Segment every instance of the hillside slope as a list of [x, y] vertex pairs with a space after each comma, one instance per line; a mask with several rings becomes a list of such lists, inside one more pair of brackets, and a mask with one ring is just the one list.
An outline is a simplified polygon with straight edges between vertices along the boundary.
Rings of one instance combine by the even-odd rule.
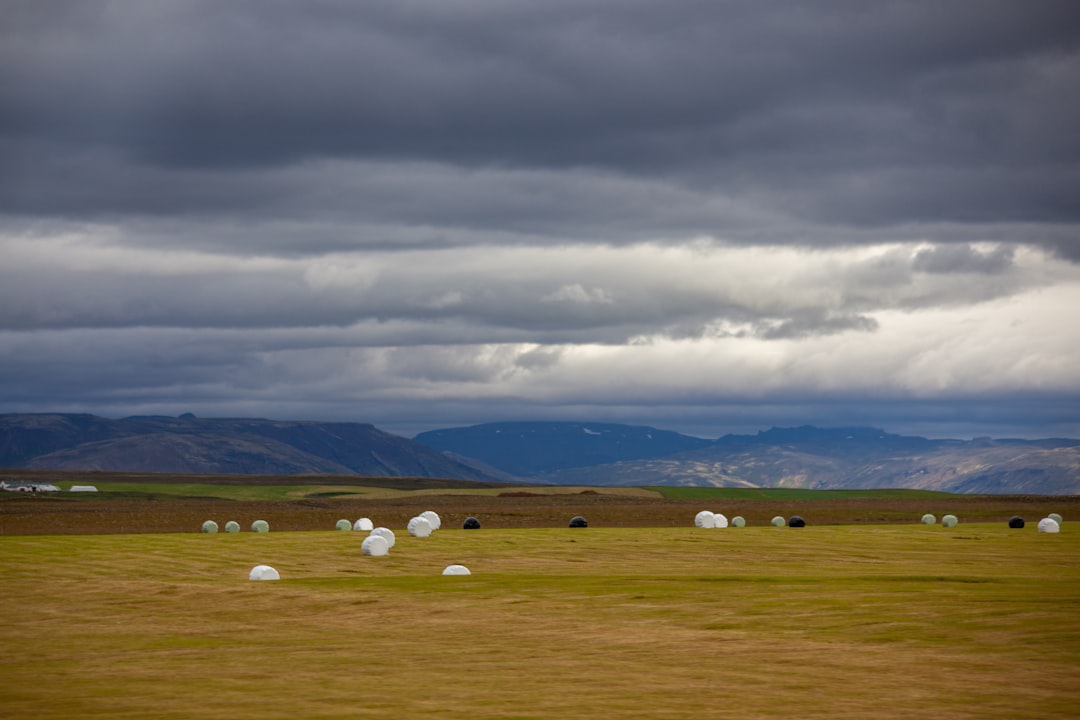
[[608, 486], [631, 486], [650, 485], [735, 487], [790, 487], [819, 489], [902, 488], [971, 493], [1080, 494], [1080, 441], [1060, 439], [1036, 440], [938, 440], [889, 434], [872, 428], [823, 429], [806, 427], [768, 430], [753, 436], [725, 436], [706, 448], [667, 457], [582, 468], [569, 468], [539, 475], [536, 480], [557, 484], [586, 484]]
[[517, 476], [530, 477], [567, 468], [586, 467], [622, 461], [661, 457], [709, 446], [711, 441], [653, 428], [605, 423], [527, 422], [505, 422], [431, 431], [416, 435], [416, 440], [438, 450], [473, 459]]
[[277, 421], [257, 419], [204, 419], [192, 417], [135, 417], [112, 420], [89, 415], [45, 414], [0, 415], [0, 467], [187, 473], [298, 474], [310, 473], [434, 477], [489, 481], [493, 478], [420, 443], [378, 430], [370, 424]]

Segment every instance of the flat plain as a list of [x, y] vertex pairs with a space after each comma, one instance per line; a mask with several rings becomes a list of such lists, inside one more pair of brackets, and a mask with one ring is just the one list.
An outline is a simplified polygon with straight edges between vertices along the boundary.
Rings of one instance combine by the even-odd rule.
[[[348, 476], [205, 476], [126, 473], [0, 470], [0, 479], [52, 482], [66, 492], [34, 497], [19, 493], [0, 493], [0, 535], [189, 532], [199, 528], [204, 520], [236, 521], [245, 527], [258, 518], [268, 521], [273, 529], [290, 531], [332, 529], [338, 519], [367, 516], [383, 526], [404, 528], [409, 518], [427, 509], [437, 510], [452, 527], [460, 527], [465, 517], [476, 516], [489, 529], [565, 527], [572, 516], [581, 515], [596, 527], [681, 527], [702, 508], [744, 517], [750, 525], [767, 524], [773, 516], [801, 514], [810, 525], [863, 524], [906, 524], [925, 513], [957, 515], [962, 522], [1006, 522], [1014, 513], [1034, 521], [1054, 511], [1066, 517], [1080, 517], [1080, 496], [998, 495], [963, 495], [911, 490], [828, 490], [670, 487], [609, 488], [481, 483], [423, 478], [379, 478]], [[66, 493], [75, 484], [95, 485], [101, 493]]]
[[[656, 495], [571, 492], [502, 495], [494, 489], [496, 520], [470, 532], [458, 528], [469, 496], [401, 493], [366, 500], [323, 498], [301, 525], [364, 509], [398, 533], [389, 557], [362, 556], [363, 533], [316, 529], [283, 531], [271, 518], [271, 533], [247, 533], [247, 510], [301, 510], [308, 501], [203, 500], [103, 496], [60, 504], [39, 498], [0, 503], [8, 532], [0, 538], [0, 678], [0, 718], [539, 718], [574, 717], [695, 718], [734, 714], [743, 717], [877, 718], [942, 716], [957, 718], [1076, 718], [1080, 704], [1080, 542], [1067, 517], [1058, 535], [1036, 533], [1033, 511], [1045, 502], [1072, 509], [1075, 498], [993, 499], [991, 506], [934, 495], [709, 495], [658, 500]], [[133, 504], [186, 507], [177, 518], [224, 507], [246, 523], [241, 534], [131, 531], [114, 527]], [[101, 522], [90, 534], [11, 533], [28, 506], [96, 513]], [[444, 515], [444, 527], [428, 538], [409, 537], [397, 516], [428, 506]], [[737, 506], [756, 519], [746, 528], [700, 529], [691, 526], [697, 508], [733, 514]], [[918, 524], [917, 506], [936, 513], [968, 507], [956, 529]], [[763, 518], [780, 509], [809, 509], [807, 528], [769, 527]], [[564, 517], [582, 509], [604, 521], [579, 530], [565, 527]], [[247, 573], [258, 563], [278, 568], [281, 581], [249, 582]], [[999, 518], [1011, 504], [1028, 517], [1027, 528], [1012, 531]], [[520, 520], [530, 509], [561, 522], [537, 527]], [[653, 524], [641, 524], [634, 509], [651, 501]], [[464, 564], [472, 576], [441, 576], [448, 564]], [[830, 508], [833, 524], [812, 522]], [[175, 517], [162, 510], [152, 520]]]

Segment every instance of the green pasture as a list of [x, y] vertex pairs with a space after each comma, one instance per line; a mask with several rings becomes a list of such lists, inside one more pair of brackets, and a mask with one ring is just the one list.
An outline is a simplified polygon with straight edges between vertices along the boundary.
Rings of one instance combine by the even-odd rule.
[[[898, 716], [968, 718], [1075, 718], [1080, 702], [1080, 533], [1049, 535], [992, 524], [946, 528], [917, 525], [699, 530], [694, 528], [442, 530], [423, 540], [401, 532], [388, 558], [361, 556], [362, 533], [324, 532], [0, 537], [0, 646], [0, 717], [11, 718], [528, 718], [668, 718], [737, 717], [890, 718]], [[279, 569], [280, 582], [250, 582], [247, 572], [264, 562]], [[471, 568], [469, 577], [443, 577], [440, 571], [455, 562]]]
[[740, 500], [760, 499], [765, 500], [820, 500], [828, 498], [839, 499], [892, 499], [896, 498], [938, 500], [954, 496], [949, 493], [931, 491], [900, 489], [887, 489], [822, 490], [805, 488], [732, 488], [648, 486], [649, 489], [669, 499]]
[[[398, 489], [365, 485], [363, 479], [357, 479], [356, 484], [321, 485], [308, 483], [256, 484], [159, 482], [149, 481], [99, 481], [94, 483], [99, 493], [67, 494], [72, 484], [85, 484], [85, 481], [56, 483], [65, 492], [64, 497], [82, 500], [102, 499], [105, 495], [112, 497], [139, 497], [162, 498], [187, 497], [253, 501], [272, 501], [322, 497], [376, 499], [432, 494], [483, 495], [491, 496], [516, 491], [547, 494], [579, 492], [591, 486], [531, 486], [527, 485], [492, 488], [462, 488]], [[841, 499], [922, 499], [939, 503], [954, 496], [948, 493], [903, 489], [818, 490], [795, 488], [731, 488], [649, 486], [636, 488], [602, 488], [605, 494], [650, 495], [676, 500], [691, 499], [720, 501], [731, 500], [813, 501]]]
[[[87, 501], [99, 500], [108, 497], [169, 498], [187, 497], [250, 501], [275, 501], [316, 497], [386, 497], [405, 492], [362, 486], [330, 485], [326, 486], [293, 484], [272, 485], [268, 484], [241, 484], [126, 482], [97, 482], [98, 493], [65, 493], [63, 498]], [[61, 489], [67, 491], [67, 487], [61, 482]], [[415, 494], [424, 491], [411, 491]]]
[[[203, 483], [136, 481], [99, 481], [92, 483], [99, 491], [95, 493], [69, 493], [70, 486], [87, 482], [57, 482], [67, 500], [92, 501], [118, 497], [139, 498], [206, 498], [247, 501], [274, 501], [310, 498], [377, 499], [431, 495], [465, 495], [494, 496], [504, 492], [524, 491], [537, 494], [574, 493], [590, 488], [575, 486], [530, 486], [526, 485], [494, 488], [447, 488], [437, 487], [426, 489], [397, 489], [364, 484], [364, 479], [358, 479], [355, 485], [338, 484], [328, 485], [292, 483], [273, 484]], [[639, 488], [604, 488], [605, 494], [657, 496], [656, 490]]]
[[[275, 501], [301, 499], [312, 497], [354, 498], [385, 498], [439, 493], [447, 490], [398, 490], [358, 485], [266, 484], [235, 484], [156, 482], [97, 482], [98, 493], [64, 493], [63, 498], [90, 501], [119, 497], [140, 498], [208, 498], [247, 501]], [[453, 494], [493, 494], [490, 490], [454, 489]], [[61, 483], [60, 488], [65, 491], [69, 488]]]

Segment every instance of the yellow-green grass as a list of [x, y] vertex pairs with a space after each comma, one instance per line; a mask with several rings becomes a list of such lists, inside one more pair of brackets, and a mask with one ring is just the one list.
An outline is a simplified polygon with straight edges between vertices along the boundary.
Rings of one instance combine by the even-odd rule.
[[[441, 530], [428, 539], [411, 538], [401, 530], [388, 558], [362, 557], [359, 533], [324, 532], [0, 537], [0, 647], [0, 718], [581, 718], [824, 717], [1076, 718], [1080, 697], [1080, 534], [1011, 530], [998, 524], [951, 528], [915, 525], [701, 530], [693, 528], [613, 529]], [[261, 562], [279, 569], [281, 582], [249, 582], [248, 571]], [[474, 572], [470, 577], [440, 576], [447, 564], [462, 563]]]

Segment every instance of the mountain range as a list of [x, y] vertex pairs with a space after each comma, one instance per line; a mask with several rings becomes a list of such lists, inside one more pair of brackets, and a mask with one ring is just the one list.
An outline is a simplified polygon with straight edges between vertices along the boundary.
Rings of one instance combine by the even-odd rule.
[[176, 418], [159, 416], [108, 419], [86, 414], [0, 414], [0, 467], [76, 470], [96, 470], [196, 474], [350, 474], [380, 476], [440, 477], [482, 481], [491, 481], [492, 477], [415, 441], [378, 430], [371, 424], [279, 421], [259, 419], [205, 419], [187, 415]]
[[775, 428], [752, 435], [727, 435], [711, 441], [648, 428], [584, 423], [497, 423], [423, 433], [416, 439], [468, 462], [468, 457], [526, 477], [533, 482], [569, 485], [627, 486], [657, 485], [699, 487], [784, 487], [822, 489], [903, 488], [970, 493], [1080, 494], [1080, 439], [1027, 440], [979, 438], [970, 441], [903, 436], [868, 427], [828, 428], [811, 427]]
[[868, 427], [830, 428], [811, 427], [774, 428], [751, 435], [728, 435], [712, 440], [644, 426], [574, 422], [506, 422], [428, 431], [410, 439], [380, 431], [371, 424], [152, 416], [113, 420], [85, 414], [0, 414], [0, 467], [206, 474], [327, 474], [449, 478], [466, 480], [602, 486], [779, 487], [826, 489], [873, 488], [906, 488], [968, 493], [1080, 494], [1080, 439], [1031, 440], [978, 438], [971, 441], [899, 435]]

